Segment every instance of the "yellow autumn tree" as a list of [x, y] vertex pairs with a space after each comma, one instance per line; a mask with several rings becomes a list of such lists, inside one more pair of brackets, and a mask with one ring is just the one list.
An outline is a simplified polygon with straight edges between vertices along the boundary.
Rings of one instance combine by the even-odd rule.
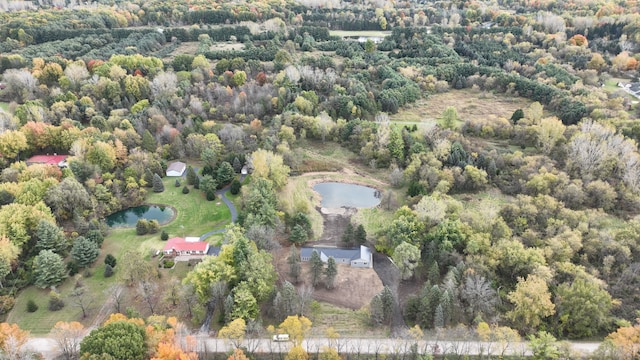
[[305, 349], [301, 347], [303, 346], [298, 345], [291, 348], [291, 349], [287, 354], [285, 358], [285, 360], [308, 360], [309, 356]]
[[228, 325], [221, 328], [218, 334], [219, 337], [229, 340], [237, 350], [241, 345], [244, 339], [246, 331], [246, 323], [244, 319], [238, 318], [229, 323]]
[[288, 316], [279, 326], [279, 332], [285, 334], [289, 334], [290, 338], [293, 343], [294, 347], [299, 347], [310, 329], [313, 323], [307, 318], [303, 316]]

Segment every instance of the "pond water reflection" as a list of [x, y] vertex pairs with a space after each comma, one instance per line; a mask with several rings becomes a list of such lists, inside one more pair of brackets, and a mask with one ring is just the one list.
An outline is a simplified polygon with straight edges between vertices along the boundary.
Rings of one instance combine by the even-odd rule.
[[116, 212], [106, 217], [106, 221], [108, 226], [116, 228], [119, 227], [134, 227], [139, 219], [156, 220], [161, 224], [164, 224], [170, 221], [174, 216], [174, 210], [168, 206], [148, 205], [144, 205]]
[[366, 186], [345, 183], [333, 182], [326, 182], [315, 184], [312, 188], [322, 196], [321, 206], [327, 208], [353, 207], [356, 208], [368, 208], [376, 206], [380, 203], [381, 192], [374, 188]]

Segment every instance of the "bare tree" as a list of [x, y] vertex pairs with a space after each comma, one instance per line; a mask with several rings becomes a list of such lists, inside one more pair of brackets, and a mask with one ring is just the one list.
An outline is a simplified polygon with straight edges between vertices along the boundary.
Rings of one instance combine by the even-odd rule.
[[188, 284], [181, 287], [180, 294], [181, 302], [186, 308], [190, 317], [194, 316], [192, 312], [194, 306], [197, 302], [197, 294], [193, 285], [192, 284]]
[[54, 327], [51, 332], [51, 336], [57, 343], [65, 359], [70, 360], [78, 358], [78, 355], [80, 344], [85, 334], [85, 329], [83, 325], [78, 322], [70, 322], [70, 323], [59, 321]]
[[88, 293], [85, 289], [81, 287], [74, 290], [71, 295], [71, 303], [75, 306], [79, 307], [82, 310], [83, 318], [86, 318], [90, 308], [94, 301], [94, 297]]
[[165, 298], [167, 301], [171, 301], [172, 305], [175, 306], [177, 305], [180, 299], [180, 288], [181, 284], [179, 280], [177, 279], [171, 279], [173, 280], [169, 283]]
[[246, 324], [245, 335], [245, 347], [247, 351], [251, 354], [256, 352], [260, 344], [262, 338], [264, 334], [264, 329], [260, 321], [258, 320], [249, 319]]
[[109, 295], [110, 300], [113, 302], [114, 310], [118, 313], [122, 313], [121, 306], [124, 300], [124, 286], [120, 284], [113, 284], [108, 288], [104, 291]]
[[307, 285], [303, 285], [297, 289], [299, 297], [299, 315], [305, 315], [307, 309], [311, 302], [314, 290], [313, 287]]
[[148, 280], [142, 280], [138, 285], [138, 292], [143, 298], [150, 310], [151, 314], [155, 314], [155, 306], [157, 302], [157, 295], [158, 285], [155, 283]]

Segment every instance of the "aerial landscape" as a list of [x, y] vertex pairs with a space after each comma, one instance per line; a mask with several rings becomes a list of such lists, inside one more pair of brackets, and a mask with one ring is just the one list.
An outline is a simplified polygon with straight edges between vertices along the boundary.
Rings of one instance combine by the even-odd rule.
[[0, 0], [0, 359], [166, 360], [513, 359], [639, 359], [640, 349], [640, 4], [633, 0], [237, 0], [233, 1], [101, 0]]

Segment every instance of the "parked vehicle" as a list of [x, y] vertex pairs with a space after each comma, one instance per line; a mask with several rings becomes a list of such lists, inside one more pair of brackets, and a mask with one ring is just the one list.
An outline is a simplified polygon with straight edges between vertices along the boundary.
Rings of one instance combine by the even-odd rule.
[[273, 341], [276, 342], [285, 342], [290, 340], [289, 334], [278, 334], [273, 336]]

